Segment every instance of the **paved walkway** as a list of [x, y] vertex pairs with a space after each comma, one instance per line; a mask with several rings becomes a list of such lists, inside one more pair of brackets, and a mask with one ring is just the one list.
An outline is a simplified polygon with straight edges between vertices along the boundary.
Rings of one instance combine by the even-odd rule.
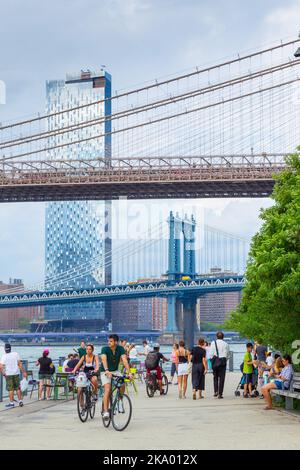
[[[177, 395], [177, 387], [171, 386], [169, 395], [165, 397], [156, 396], [152, 399], [146, 398], [145, 389], [141, 385], [137, 398], [132, 393], [134, 412], [132, 420], [127, 430], [120, 433], [111, 428], [104, 430], [98, 408], [96, 419], [83, 424], [78, 420], [75, 401], [56, 403], [50, 402], [39, 402], [27, 405], [23, 408], [0, 412], [0, 435], [2, 449], [133, 449], [169, 449], [173, 450], [190, 449], [300, 449], [300, 416], [291, 416], [281, 411], [264, 411], [264, 400], [235, 398], [233, 392], [240, 377], [240, 374], [228, 374], [224, 400], [218, 400], [212, 397], [212, 375], [207, 376], [207, 397], [203, 400], [192, 401], [190, 392], [187, 400], [178, 400]], [[3, 404], [0, 404], [0, 411], [3, 410]]]

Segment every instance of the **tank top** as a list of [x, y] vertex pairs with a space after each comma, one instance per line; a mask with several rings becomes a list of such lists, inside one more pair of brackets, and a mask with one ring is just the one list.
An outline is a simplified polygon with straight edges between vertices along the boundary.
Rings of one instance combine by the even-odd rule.
[[179, 350], [179, 354], [178, 358], [179, 360], [179, 364], [184, 364], [188, 362], [188, 360], [186, 356], [187, 356], [187, 352], [184, 348], [184, 355], [181, 355]]
[[87, 363], [87, 356], [84, 357], [84, 372], [87, 373], [94, 371], [96, 366], [95, 357], [93, 354], [92, 362]]

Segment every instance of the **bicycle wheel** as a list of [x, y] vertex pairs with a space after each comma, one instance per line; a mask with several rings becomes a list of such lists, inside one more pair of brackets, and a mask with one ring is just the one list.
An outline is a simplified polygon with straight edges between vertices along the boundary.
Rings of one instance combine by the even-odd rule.
[[109, 414], [109, 418], [108, 419], [104, 419], [103, 416], [103, 402], [102, 404], [102, 410], [101, 415], [103, 424], [105, 428], [108, 428], [110, 426], [111, 420], [111, 409], [108, 410]]
[[89, 411], [90, 417], [92, 419], [94, 419], [96, 410], [96, 402], [92, 400], [91, 403]]
[[162, 384], [164, 392], [164, 395], [167, 395], [168, 391], [168, 387], [169, 387], [168, 383], [168, 379], [166, 375], [163, 375], [162, 378]]
[[89, 414], [88, 406], [87, 401], [87, 392], [84, 388], [80, 388], [82, 389], [79, 389], [79, 393], [77, 395], [77, 410], [79, 418], [81, 422], [86, 422]]
[[128, 395], [124, 394], [122, 396], [118, 393], [113, 403], [111, 416], [112, 418], [112, 424], [115, 430], [122, 431], [126, 429], [130, 422], [132, 414], [132, 404], [130, 399]]
[[152, 380], [147, 380], [146, 385], [146, 391], [149, 398], [152, 398], [153, 397], [155, 392], [155, 388]]

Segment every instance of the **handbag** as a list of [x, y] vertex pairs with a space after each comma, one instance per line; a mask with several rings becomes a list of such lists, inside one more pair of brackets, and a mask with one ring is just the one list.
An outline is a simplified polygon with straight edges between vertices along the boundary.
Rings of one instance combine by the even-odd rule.
[[217, 356], [214, 356], [212, 359], [212, 369], [215, 370], [216, 370], [226, 365], [226, 358], [221, 358], [219, 357], [219, 353], [217, 345], [217, 343], [215, 340], [215, 346], [217, 354]]

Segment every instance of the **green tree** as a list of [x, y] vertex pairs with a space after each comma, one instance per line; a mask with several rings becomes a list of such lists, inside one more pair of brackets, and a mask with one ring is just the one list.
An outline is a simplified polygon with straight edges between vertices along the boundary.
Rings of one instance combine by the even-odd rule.
[[261, 211], [260, 217], [263, 221], [261, 229], [254, 237], [252, 241], [246, 273], [247, 282], [243, 292], [242, 300], [238, 308], [232, 315], [226, 326], [236, 330], [244, 337], [253, 338], [282, 351], [293, 352], [292, 344], [295, 340], [300, 339], [300, 146], [297, 153], [290, 155], [287, 159], [287, 168], [275, 177], [275, 184], [272, 196], [274, 203], [270, 208]]

